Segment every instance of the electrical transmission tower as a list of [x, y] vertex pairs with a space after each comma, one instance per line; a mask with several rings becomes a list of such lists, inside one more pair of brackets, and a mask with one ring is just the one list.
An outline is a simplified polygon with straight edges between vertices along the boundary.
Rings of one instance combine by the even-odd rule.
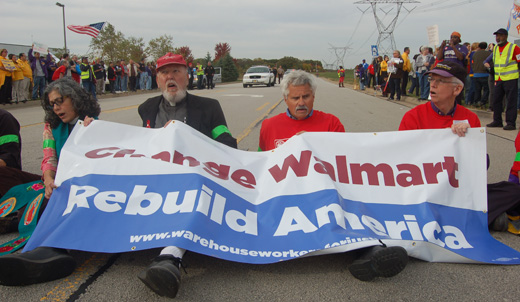
[[328, 49], [332, 51], [333, 51], [336, 57], [336, 59], [333, 64], [333, 66], [334, 64], [336, 69], [340, 66], [345, 66], [344, 63], [344, 58], [348, 49], [350, 49], [351, 48], [347, 46], [343, 47], [336, 47], [329, 43], [329, 45], [332, 47]]
[[[393, 34], [403, 3], [420, 3], [419, 1], [413, 0], [364, 0], [362, 1], [354, 2], [354, 4], [371, 4], [374, 16], [379, 34], [377, 44], [380, 55], [388, 55], [391, 57], [393, 50], [397, 49], [396, 46]], [[383, 24], [382, 20], [378, 17], [377, 12], [377, 4], [396, 4], [397, 8], [395, 16], [389, 23], [388, 25]], [[379, 9], [386, 15], [390, 13], [392, 9], [385, 11], [383, 9]]]

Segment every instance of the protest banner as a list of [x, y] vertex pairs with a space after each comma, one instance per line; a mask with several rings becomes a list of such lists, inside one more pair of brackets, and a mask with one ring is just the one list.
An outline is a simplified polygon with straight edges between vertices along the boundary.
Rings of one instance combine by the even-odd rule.
[[44, 44], [35, 42], [33, 44], [33, 52], [38, 52], [43, 55], [46, 55], [48, 52], [48, 46]]
[[432, 25], [434, 26], [429, 26], [427, 27], [428, 41], [428, 45], [432, 47], [434, 47], [440, 45], [439, 38], [438, 25]]
[[0, 59], [3, 65], [3, 67], [10, 71], [12, 71], [16, 70], [16, 67], [13, 61], [11, 60], [4, 59]]
[[249, 152], [230, 148], [207, 137], [181, 122], [175, 122], [165, 128], [151, 129], [94, 120], [87, 128], [77, 124], [61, 152], [56, 181], [58, 186], [25, 250], [43, 246], [112, 253], [148, 249], [173, 245], [204, 254], [233, 261], [252, 263], [272, 263], [308, 255], [342, 252], [380, 244], [379, 240], [390, 246], [403, 246], [411, 256], [428, 261], [473, 263], [520, 264], [520, 253], [497, 241], [489, 233], [487, 227], [486, 182], [486, 134], [484, 128], [470, 129], [464, 139], [452, 134], [450, 129], [371, 133], [306, 133], [294, 136], [277, 149], [266, 152]]

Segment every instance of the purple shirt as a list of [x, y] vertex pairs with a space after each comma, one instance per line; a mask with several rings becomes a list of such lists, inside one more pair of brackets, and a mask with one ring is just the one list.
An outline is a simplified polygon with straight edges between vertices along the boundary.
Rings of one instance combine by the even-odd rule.
[[[463, 65], [463, 61], [461, 61], [456, 57], [455, 52], [451, 46], [446, 46], [444, 49], [444, 60], [446, 61], [450, 61], [458, 63], [462, 65]], [[463, 54], [464, 58], [466, 58], [469, 52], [466, 46], [459, 44], [458, 44], [454, 46]]]

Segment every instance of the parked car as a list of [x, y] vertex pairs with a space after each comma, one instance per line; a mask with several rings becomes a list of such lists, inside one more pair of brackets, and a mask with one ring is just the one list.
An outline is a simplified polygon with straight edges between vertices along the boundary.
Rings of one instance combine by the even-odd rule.
[[[214, 67], [215, 71], [215, 73], [213, 77], [213, 86], [215, 86], [215, 83], [221, 83], [222, 81], [222, 68], [220, 67]], [[192, 68], [194, 69], [194, 74], [193, 87], [196, 88], [197, 86], [198, 78], [196, 74], [196, 68]], [[204, 88], [205, 90], [207, 83], [206, 75], [203, 75], [202, 86], [203, 90]]]
[[274, 75], [271, 71], [271, 69], [266, 66], [251, 66], [246, 72], [243, 77], [243, 88], [250, 87], [254, 85], [259, 85], [274, 86], [275, 80]]

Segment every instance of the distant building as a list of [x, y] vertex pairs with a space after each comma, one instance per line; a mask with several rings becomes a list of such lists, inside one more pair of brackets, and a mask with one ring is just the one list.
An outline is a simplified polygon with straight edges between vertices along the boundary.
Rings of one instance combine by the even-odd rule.
[[[31, 49], [33, 45], [24, 45], [14, 44], [0, 43], [0, 49], [7, 49], [8, 53], [11, 54], [11, 53], [17, 55], [17, 56], [21, 53], [29, 54], [28, 53], [29, 49]], [[55, 48], [49, 47], [51, 54], [55, 56], [54, 54], [59, 52], [61, 53], [63, 49], [64, 48]]]

